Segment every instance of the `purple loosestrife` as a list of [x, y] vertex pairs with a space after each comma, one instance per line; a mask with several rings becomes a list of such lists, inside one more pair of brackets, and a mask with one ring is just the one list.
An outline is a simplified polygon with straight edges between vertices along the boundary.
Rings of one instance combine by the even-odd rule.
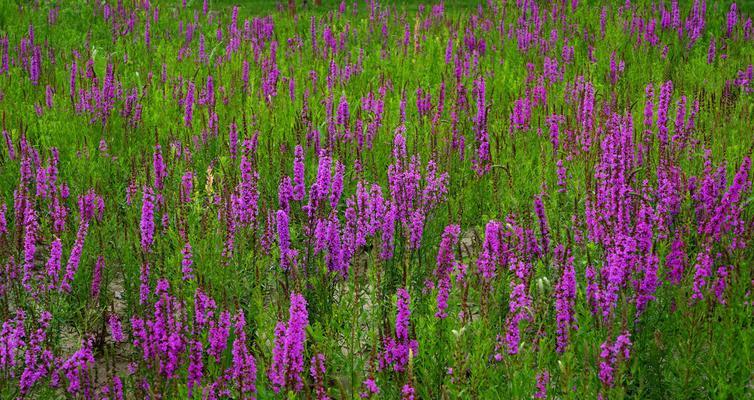
[[290, 213], [290, 201], [293, 197], [293, 187], [292, 182], [289, 176], [285, 176], [281, 181], [278, 188], [278, 204], [281, 210], [287, 213]]
[[145, 253], [149, 253], [154, 240], [155, 226], [154, 218], [155, 206], [155, 198], [153, 189], [149, 186], [145, 186], [143, 196], [141, 216], [140, 226], [141, 236], [141, 245], [142, 249]]
[[161, 147], [158, 143], [155, 147], [155, 150], [153, 154], [154, 183], [154, 187], [155, 191], [159, 192], [162, 190], [165, 178], [167, 177], [167, 172], [166, 165], [163, 158], [161, 150]]
[[310, 198], [314, 199], [316, 205], [321, 200], [325, 199], [330, 191], [332, 182], [331, 175], [331, 158], [323, 149], [319, 156], [318, 168], [316, 180], [316, 184], [317, 190], [310, 190]]
[[575, 327], [575, 321], [574, 310], [576, 295], [576, 280], [573, 262], [574, 260], [569, 251], [563, 249], [562, 245], [558, 245], [555, 251], [557, 257], [561, 259], [561, 275], [555, 287], [555, 303], [557, 326], [556, 351], [562, 354], [565, 350], [568, 344], [570, 330]]
[[438, 318], [443, 319], [447, 317], [448, 298], [451, 288], [451, 274], [455, 266], [456, 262], [454, 251], [454, 247], [457, 246], [461, 230], [459, 225], [448, 225], [443, 232], [437, 255], [437, 266], [434, 272], [435, 277], [437, 281], [438, 292], [437, 297], [437, 311], [434, 315]]
[[189, 363], [187, 373], [187, 381], [186, 383], [189, 397], [192, 397], [193, 390], [200, 387], [203, 374], [203, 346], [201, 340], [192, 340], [191, 343], [189, 353]]
[[232, 372], [233, 379], [238, 382], [238, 389], [243, 398], [253, 398], [256, 391], [256, 378], [257, 372], [256, 361], [247, 345], [247, 340], [245, 331], [244, 331], [246, 323], [243, 311], [239, 310], [234, 320], [234, 331], [235, 337], [232, 348], [232, 357], [233, 361]]
[[415, 390], [411, 385], [407, 383], [402, 387], [401, 394], [401, 400], [415, 400]]
[[546, 123], [550, 132], [550, 143], [552, 143], [552, 149], [553, 153], [557, 153], [560, 145], [560, 126], [565, 120], [562, 115], [552, 114], [545, 119], [545, 123]]
[[[24, 353], [24, 369], [19, 380], [19, 390], [22, 395], [27, 395], [35, 384], [53, 370], [53, 355], [51, 351], [42, 347], [47, 339], [47, 330], [49, 329], [52, 316], [48, 311], [43, 311], [38, 321], [39, 326], [37, 330], [28, 333], [26, 338], [26, 349]], [[52, 372], [51, 383], [59, 381], [59, 370]], [[17, 312], [17, 321], [21, 318]]]
[[485, 281], [489, 281], [495, 277], [497, 272], [497, 266], [499, 262], [501, 252], [504, 248], [502, 233], [501, 234], [502, 227], [500, 222], [491, 220], [486, 225], [484, 238], [481, 252], [477, 260], [477, 264], [478, 272]]
[[230, 313], [227, 311], [223, 311], [220, 315], [218, 321], [211, 320], [208, 337], [209, 347], [207, 350], [207, 354], [214, 357], [215, 361], [219, 363], [223, 352], [227, 347], [227, 342], [230, 335], [231, 321]]
[[306, 194], [304, 162], [304, 153], [301, 145], [297, 145], [294, 152], [293, 179], [293, 200], [298, 201], [302, 201]]
[[258, 172], [253, 169], [253, 162], [255, 154], [255, 146], [253, 140], [247, 139], [244, 142], [244, 154], [242, 155], [240, 163], [241, 181], [238, 186], [236, 198], [238, 219], [243, 226], [253, 227], [256, 222], [258, 211], [258, 202], [259, 198], [258, 183], [259, 177]]
[[191, 197], [193, 190], [193, 181], [194, 175], [192, 171], [186, 171], [182, 177], [181, 181], [180, 196], [180, 202], [186, 204], [191, 202]]
[[410, 297], [407, 291], [403, 288], [397, 289], [397, 300], [396, 302], [397, 310], [395, 326], [395, 337], [387, 337], [383, 339], [383, 349], [380, 356], [379, 365], [381, 370], [391, 367], [395, 372], [403, 372], [408, 364], [410, 354], [414, 356], [418, 353], [418, 342], [409, 336], [410, 302]]
[[297, 254], [296, 250], [291, 248], [289, 224], [289, 219], [287, 214], [282, 210], [277, 210], [277, 222], [278, 240], [280, 251], [280, 264], [283, 271], [288, 271], [291, 267], [292, 262], [295, 262], [295, 258]]
[[78, 269], [83, 249], [84, 241], [87, 235], [89, 224], [87, 220], [82, 220], [80, 223], [76, 238], [70, 253], [66, 268], [66, 272], [60, 284], [60, 290], [63, 292], [70, 293], [71, 289], [71, 284]]
[[563, 164], [563, 160], [559, 159], [556, 163], [557, 169], [557, 184], [559, 193], [567, 193], [567, 171]]
[[483, 175], [489, 171], [491, 167], [491, 162], [490, 147], [487, 123], [487, 115], [488, 111], [486, 101], [486, 86], [484, 78], [480, 78], [474, 82], [474, 91], [476, 98], [477, 112], [475, 120], [475, 129], [476, 139], [478, 144], [476, 156], [472, 160], [473, 168], [479, 176]]
[[279, 322], [275, 330], [275, 345], [272, 362], [268, 371], [268, 376], [273, 386], [273, 390], [277, 393], [284, 388], [298, 392], [303, 389], [303, 381], [301, 376], [304, 366], [303, 356], [306, 337], [306, 328], [308, 324], [308, 313], [306, 307], [307, 303], [303, 295], [291, 292], [290, 298], [289, 319], [287, 323]]
[[733, 267], [720, 266], [717, 270], [716, 275], [716, 279], [713, 286], [714, 293], [717, 299], [720, 304], [727, 304], [725, 298], [725, 290], [727, 286], [727, 279], [733, 269]]
[[333, 177], [332, 182], [330, 194], [330, 202], [331, 208], [336, 209], [341, 197], [343, 190], [344, 181], [345, 167], [339, 160], [336, 163], [335, 173]]
[[415, 209], [410, 215], [408, 223], [409, 227], [409, 246], [411, 250], [418, 250], [421, 245], [421, 241], [423, 234], [424, 225], [425, 221], [425, 216], [424, 212], [420, 209]]
[[646, 308], [648, 303], [655, 300], [654, 294], [660, 283], [657, 276], [659, 265], [659, 258], [653, 251], [653, 241], [655, 237], [652, 222], [657, 219], [652, 207], [643, 202], [639, 207], [633, 239], [636, 246], [637, 255], [634, 276], [639, 280], [634, 282], [636, 292], [635, 299], [637, 316], [643, 312]]
[[666, 145], [668, 142], [668, 135], [667, 122], [668, 110], [670, 103], [673, 89], [673, 85], [672, 81], [666, 81], [661, 87], [657, 113], [658, 136], [661, 144]]
[[687, 256], [685, 250], [685, 246], [682, 234], [676, 234], [672, 244], [670, 252], [665, 259], [665, 263], [667, 271], [667, 280], [674, 285], [679, 285], [682, 279], [687, 263]]
[[378, 387], [374, 378], [369, 378], [363, 381], [363, 385], [366, 390], [359, 393], [359, 397], [363, 399], [369, 398], [380, 393], [380, 388]]
[[326, 373], [325, 360], [324, 354], [319, 353], [312, 357], [310, 364], [310, 374], [315, 386], [315, 392], [317, 400], [329, 400], [330, 398], [327, 394], [327, 390], [325, 386]]
[[8, 229], [6, 217], [7, 210], [7, 206], [5, 203], [1, 203], [3, 204], [0, 204], [0, 238], [8, 233]]
[[698, 253], [694, 267], [695, 271], [693, 281], [693, 292], [691, 298], [692, 302], [704, 299], [703, 289], [707, 286], [708, 282], [707, 280], [712, 276], [713, 266], [713, 258], [711, 254], [711, 248], [707, 245], [703, 250]]
[[534, 207], [539, 223], [541, 239], [541, 245], [544, 253], [547, 254], [549, 249], [550, 235], [549, 226], [547, 218], [542, 200], [543, 195], [539, 195], [534, 197]]
[[712, 64], [714, 63], [716, 56], [716, 41], [714, 37], [710, 37], [710, 43], [708, 48], [707, 63], [711, 65]]
[[183, 280], [186, 281], [193, 279], [193, 269], [192, 271], [193, 259], [192, 248], [189, 242], [187, 241], [182, 251], [181, 271]]
[[381, 233], [381, 249], [380, 256], [382, 260], [387, 260], [392, 259], [394, 250], [395, 223], [397, 218], [397, 212], [395, 203], [390, 202], [389, 207], [385, 211], [380, 227]]
[[62, 243], [61, 239], [56, 237], [53, 241], [50, 246], [50, 255], [46, 264], [47, 274], [50, 280], [50, 289], [57, 287], [61, 268], [62, 250]]
[[165, 379], [174, 379], [179, 368], [185, 360], [185, 352], [187, 348], [186, 335], [188, 330], [179, 316], [184, 314], [183, 303], [169, 294], [169, 282], [164, 279], [158, 279], [155, 291], [155, 301], [152, 315], [145, 319], [134, 316], [131, 320], [134, 347], [141, 349], [143, 360], [147, 362], [147, 366], [157, 372]]
[[24, 274], [22, 284], [27, 291], [31, 291], [31, 285], [32, 275], [34, 272], [34, 258], [36, 253], [37, 243], [40, 228], [37, 214], [32, 205], [27, 205], [23, 212], [24, 234], [23, 244], [24, 258]]
[[24, 325], [24, 321], [27, 315], [21, 310], [17, 310], [15, 318], [10, 318], [3, 322], [0, 332], [0, 369], [4, 370], [12, 370], [16, 367], [17, 359], [17, 354], [24, 345], [25, 330]]
[[112, 313], [109, 318], [108, 323], [109, 330], [113, 341], [117, 343], [121, 342], [125, 340], [125, 335], [124, 335], [121, 322], [116, 314]]
[[53, 107], [53, 97], [54, 93], [53, 92], [53, 88], [49, 85], [46, 86], [45, 97], [45, 102], [48, 109], [52, 109]]
[[[59, 370], [54, 374], [64, 374], [68, 382], [66, 389], [70, 395], [74, 395], [88, 393], [92, 390], [91, 386], [93, 382], [90, 382], [90, 373], [89, 369], [94, 367], [95, 361], [92, 346], [92, 339], [82, 340], [81, 348], [63, 362]], [[88, 397], [86, 394], [82, 397]]]
[[516, 283], [510, 281], [511, 290], [509, 298], [509, 310], [507, 318], [506, 328], [505, 343], [508, 354], [514, 355], [519, 352], [521, 321], [528, 319], [528, 309], [531, 305], [531, 299], [528, 294], [524, 282]]
[[214, 311], [217, 307], [215, 301], [199, 289], [197, 289], [195, 293], [194, 302], [194, 331], [202, 331], [207, 325], [214, 315]]
[[610, 388], [614, 386], [614, 375], [615, 369], [621, 361], [626, 362], [629, 360], [632, 343], [628, 332], [623, 332], [612, 344], [608, 341], [603, 342], [600, 347], [601, 348], [599, 370], [599, 378], [605, 387]]
[[15, 160], [16, 156], [15, 149], [12, 139], [12, 138], [9, 133], [5, 128], [2, 132], [4, 137], [6, 146], [10, 160]]
[[286, 324], [281, 321], [276, 324], [274, 331], [274, 347], [272, 353], [272, 358], [270, 366], [267, 372], [268, 378], [273, 387], [273, 389], [277, 394], [286, 384], [285, 366], [286, 361], [285, 344], [286, 337], [285, 332], [286, 328]]
[[544, 371], [537, 374], [536, 378], [537, 384], [536, 383], [537, 390], [534, 395], [534, 399], [547, 399], [547, 386], [550, 380], [550, 376], [548, 371]]
[[727, 15], [727, 22], [726, 20], [727, 29], [726, 31], [727, 37], [732, 37], [733, 31], [736, 26], [738, 22], [738, 15], [737, 6], [734, 1], [730, 6], [729, 11]]
[[122, 381], [120, 377], [116, 375], [116, 376], [113, 377], [112, 392], [112, 399], [115, 400], [124, 400], [123, 385]]
[[193, 82], [189, 82], [185, 98], [183, 99], [184, 115], [184, 125], [190, 128], [192, 125], [193, 116], [194, 98], [195, 87]]
[[97, 259], [95, 265], [93, 272], [90, 293], [91, 297], [95, 299], [99, 297], [102, 278], [102, 274], [104, 267], [104, 257], [100, 255]]
[[229, 140], [229, 147], [230, 159], [235, 160], [238, 153], [238, 133], [237, 126], [234, 120], [229, 126], [229, 132], [228, 136]]
[[140, 304], [144, 305], [147, 303], [150, 291], [150, 282], [149, 284], [150, 276], [150, 266], [148, 262], [143, 262], [140, 272]]
[[645, 95], [644, 118], [643, 122], [646, 128], [651, 128], [653, 124], [654, 114], [653, 116], [654, 109], [654, 105], [653, 101], [654, 97], [654, 90], [653, 86], [650, 82], [645, 89]]

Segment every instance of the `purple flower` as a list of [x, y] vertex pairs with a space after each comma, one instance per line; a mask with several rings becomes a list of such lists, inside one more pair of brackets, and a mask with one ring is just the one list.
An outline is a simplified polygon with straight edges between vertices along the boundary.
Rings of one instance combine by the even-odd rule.
[[728, 267], [722, 266], [717, 269], [717, 276], [713, 286], [715, 295], [717, 299], [720, 304], [726, 304], [724, 293], [727, 286], [727, 279], [733, 267]]
[[194, 98], [195, 86], [193, 82], [189, 82], [186, 95], [183, 101], [184, 111], [184, 125], [190, 128], [192, 125], [193, 114]]
[[125, 336], [123, 332], [121, 322], [115, 313], [109, 315], [108, 324], [110, 332], [112, 338], [116, 343], [121, 342], [125, 340]]
[[155, 207], [154, 203], [155, 199], [154, 193], [152, 188], [148, 186], [145, 186], [143, 196], [142, 208], [140, 225], [141, 237], [141, 245], [144, 252], [148, 253], [154, 240], [155, 227], [154, 216]]
[[547, 399], [547, 386], [550, 380], [550, 376], [548, 371], [544, 371], [537, 374], [536, 378], [537, 382], [537, 391], [534, 395], [534, 398], [539, 399]]
[[189, 362], [187, 378], [188, 397], [192, 397], [192, 392], [195, 387], [200, 387], [203, 374], [203, 346], [201, 341], [197, 340], [192, 340], [189, 353]]
[[297, 145], [295, 149], [294, 163], [293, 184], [293, 200], [298, 201], [302, 201], [304, 198], [306, 189], [305, 185], [304, 154], [303, 149], [301, 145]]
[[303, 370], [303, 356], [306, 337], [306, 328], [308, 324], [308, 313], [306, 307], [307, 303], [303, 296], [292, 291], [290, 297], [289, 319], [287, 323], [279, 322], [275, 329], [275, 345], [272, 362], [268, 371], [268, 375], [273, 385], [273, 390], [277, 393], [284, 388], [298, 392], [303, 388], [303, 381], [300, 374]]
[[47, 274], [51, 281], [51, 287], [57, 287], [58, 282], [59, 278], [59, 274], [61, 269], [62, 249], [62, 243], [61, 239], [56, 237], [53, 241], [50, 246], [50, 256], [46, 264]]
[[726, 34], [727, 32], [727, 37], [731, 37], [733, 33], [733, 30], [737, 24], [738, 18], [737, 6], [734, 1], [730, 6], [729, 11], [727, 15], [727, 22], [726, 20], [727, 27]]
[[63, 362], [57, 374], [63, 373], [68, 381], [66, 389], [69, 394], [74, 395], [85, 392], [88, 393], [91, 389], [91, 384], [89, 376], [89, 368], [93, 367], [95, 363], [92, 347], [92, 339], [87, 340], [82, 340], [81, 348]]
[[148, 298], [150, 291], [150, 285], [149, 281], [150, 271], [150, 266], [148, 262], [144, 262], [142, 266], [140, 273], [140, 304], [143, 305], [147, 303]]
[[668, 110], [673, 89], [673, 85], [672, 81], [666, 81], [661, 87], [660, 96], [658, 106], [657, 117], [658, 133], [659, 139], [662, 144], [667, 144], [668, 140], [667, 120]]
[[232, 374], [234, 380], [238, 382], [238, 389], [242, 396], [249, 396], [256, 392], [256, 376], [257, 372], [256, 365], [256, 361], [249, 349], [246, 342], [246, 335], [244, 330], [246, 322], [243, 311], [240, 309], [235, 318], [234, 331], [236, 337], [233, 343], [232, 352], [233, 361]]
[[227, 341], [230, 335], [231, 321], [230, 314], [227, 310], [221, 313], [221, 314], [217, 324], [214, 320], [210, 321], [210, 327], [208, 336], [209, 346], [207, 350], [208, 355], [213, 356], [218, 364], [223, 352], [227, 346]]
[[310, 364], [310, 374], [315, 385], [315, 393], [317, 397], [317, 400], [330, 400], [325, 386], [325, 374], [326, 376], [325, 357], [323, 353], [319, 353], [312, 357]]
[[193, 189], [193, 181], [194, 175], [192, 171], [186, 171], [182, 177], [181, 181], [181, 185], [180, 198], [181, 202], [185, 204], [191, 202], [191, 196]]
[[99, 298], [101, 280], [102, 278], [102, 273], [104, 266], [104, 257], [100, 255], [97, 259], [93, 273], [90, 293], [92, 298]]
[[447, 225], [444, 231], [439, 246], [436, 262], [437, 264], [434, 274], [438, 281], [437, 308], [436, 317], [442, 319], [447, 317], [446, 311], [448, 306], [447, 302], [451, 286], [451, 275], [456, 263], [454, 248], [458, 243], [461, 230], [459, 225]]
[[505, 343], [509, 354], [513, 355], [518, 353], [520, 341], [520, 325], [521, 321], [529, 319], [527, 310], [531, 304], [531, 300], [528, 294], [524, 283], [516, 283], [513, 281], [510, 282], [511, 290], [509, 297], [509, 311], [507, 319], [507, 326], [506, 330]]
[[416, 209], [411, 213], [410, 218], [409, 227], [410, 225], [409, 238], [409, 243], [410, 249], [415, 250], [419, 249], [423, 233], [425, 219], [425, 215], [421, 209]]
[[401, 400], [414, 400], [415, 398], [415, 390], [411, 385], [407, 383], [402, 387], [401, 394]]
[[696, 263], [694, 267], [695, 271], [693, 283], [693, 293], [691, 297], [692, 301], [704, 299], [703, 289], [707, 286], [707, 279], [712, 276], [713, 260], [711, 254], [711, 250], [708, 245], [704, 250], [699, 252], [696, 259]]
[[671, 252], [666, 256], [665, 264], [668, 271], [667, 274], [667, 278], [672, 284], [677, 285], [681, 282], [687, 262], [687, 256], [685, 250], [685, 245], [681, 235], [677, 234], [671, 246]]
[[193, 279], [193, 274], [192, 266], [193, 262], [192, 257], [193, 257], [192, 252], [192, 248], [188, 240], [182, 250], [182, 259], [181, 263], [182, 279], [186, 281]]
[[85, 239], [87, 235], [89, 224], [85, 221], [81, 221], [76, 238], [70, 253], [66, 268], [66, 272], [60, 284], [60, 290], [64, 292], [69, 293], [71, 289], [71, 284], [78, 269]]
[[159, 144], [156, 144], [153, 156], [154, 180], [154, 187], [157, 192], [161, 191], [163, 187], [164, 181], [167, 175], [166, 165], [162, 156], [161, 147]]
[[366, 390], [359, 394], [360, 397], [365, 399], [380, 393], [380, 389], [375, 382], [374, 378], [369, 378], [365, 380], [364, 379], [363, 384]]
[[574, 308], [576, 296], [576, 281], [573, 263], [573, 258], [568, 251], [563, 249], [562, 245], [558, 245], [555, 251], [556, 256], [561, 264], [561, 276], [555, 287], [555, 303], [557, 327], [557, 332], [556, 349], [558, 353], [563, 353], [568, 343], [570, 330], [574, 327], [575, 320], [574, 313]]
[[291, 266], [291, 260], [294, 260], [296, 255], [296, 251], [290, 248], [290, 239], [289, 222], [287, 214], [282, 210], [277, 210], [277, 220], [278, 240], [280, 251], [280, 264], [283, 271], [287, 271]]
[[235, 121], [230, 123], [229, 130], [229, 149], [230, 155], [232, 160], [235, 160], [237, 156], [238, 142], [238, 134], [237, 127]]
[[392, 366], [393, 370], [397, 372], [404, 371], [409, 361], [410, 354], [415, 356], [418, 351], [418, 341], [409, 338], [410, 301], [410, 297], [407, 291], [403, 288], [399, 288], [397, 292], [397, 310], [395, 326], [395, 337], [387, 337], [383, 339], [383, 349], [380, 355], [379, 366], [381, 370]]
[[197, 287], [194, 300], [194, 329], [197, 331], [201, 331], [207, 325], [214, 315], [214, 311], [217, 307], [215, 301], [199, 289]]
[[543, 252], [546, 254], [549, 248], [549, 226], [545, 212], [544, 206], [542, 202], [542, 195], [538, 195], [540, 196], [535, 196], [534, 203], [535, 212], [539, 221], [540, 232]]
[[36, 252], [36, 244], [38, 237], [40, 228], [36, 210], [31, 205], [27, 205], [23, 212], [24, 234], [23, 246], [24, 254], [24, 275], [22, 283], [27, 290], [31, 288], [30, 283], [34, 266], [34, 259]]
[[340, 161], [336, 161], [336, 167], [335, 174], [333, 178], [332, 183], [330, 197], [330, 204], [333, 209], [335, 209], [340, 200], [343, 190], [343, 183], [344, 177], [345, 167]]

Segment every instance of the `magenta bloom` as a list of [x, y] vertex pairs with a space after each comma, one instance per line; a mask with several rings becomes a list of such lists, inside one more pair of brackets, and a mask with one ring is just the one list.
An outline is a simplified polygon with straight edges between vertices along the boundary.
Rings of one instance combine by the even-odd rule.
[[99, 297], [101, 280], [102, 280], [102, 274], [104, 266], [104, 257], [100, 255], [97, 259], [93, 273], [92, 278], [91, 289], [90, 291], [91, 297], [95, 298]]
[[397, 312], [395, 326], [395, 337], [387, 337], [383, 339], [383, 349], [380, 355], [379, 366], [381, 370], [391, 367], [395, 372], [403, 372], [408, 364], [410, 352], [415, 357], [418, 352], [418, 343], [415, 339], [410, 339], [409, 331], [410, 307], [410, 297], [407, 291], [403, 288], [399, 288], [397, 292]]
[[293, 182], [293, 200], [297, 201], [301, 201], [304, 199], [306, 192], [305, 181], [304, 158], [303, 148], [298, 144], [295, 149], [294, 167]]
[[153, 189], [149, 186], [145, 186], [144, 189], [141, 218], [140, 226], [141, 234], [141, 245], [144, 252], [148, 253], [154, 240], [155, 226], [154, 218], [155, 206], [154, 202], [155, 200]]
[[289, 319], [287, 323], [279, 322], [275, 329], [275, 345], [272, 362], [268, 371], [268, 376], [273, 386], [273, 390], [277, 393], [284, 388], [298, 392], [303, 389], [303, 381], [301, 376], [304, 366], [303, 356], [306, 337], [306, 328], [308, 324], [308, 313], [306, 307], [307, 303], [303, 296], [292, 291], [290, 297]]

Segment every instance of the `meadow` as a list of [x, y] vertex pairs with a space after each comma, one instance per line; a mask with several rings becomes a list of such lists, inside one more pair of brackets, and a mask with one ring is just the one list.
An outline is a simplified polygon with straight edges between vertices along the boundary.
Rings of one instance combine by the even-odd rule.
[[751, 162], [754, 145], [754, 3], [717, 0], [670, 1], [496, 0], [428, 3], [388, 1], [68, 0], [7, 1], [0, 3], [0, 399], [34, 399], [750, 399], [754, 398], [754, 215]]

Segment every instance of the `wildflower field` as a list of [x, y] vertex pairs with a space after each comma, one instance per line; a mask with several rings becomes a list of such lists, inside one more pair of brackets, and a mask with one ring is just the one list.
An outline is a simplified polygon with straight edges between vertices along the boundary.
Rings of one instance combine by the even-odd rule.
[[0, 1], [0, 397], [4, 399], [754, 399], [754, 213], [751, 162], [754, 140], [754, 2], [721, 0], [541, 0], [454, 0], [433, 4], [393, 1], [67, 0]]

